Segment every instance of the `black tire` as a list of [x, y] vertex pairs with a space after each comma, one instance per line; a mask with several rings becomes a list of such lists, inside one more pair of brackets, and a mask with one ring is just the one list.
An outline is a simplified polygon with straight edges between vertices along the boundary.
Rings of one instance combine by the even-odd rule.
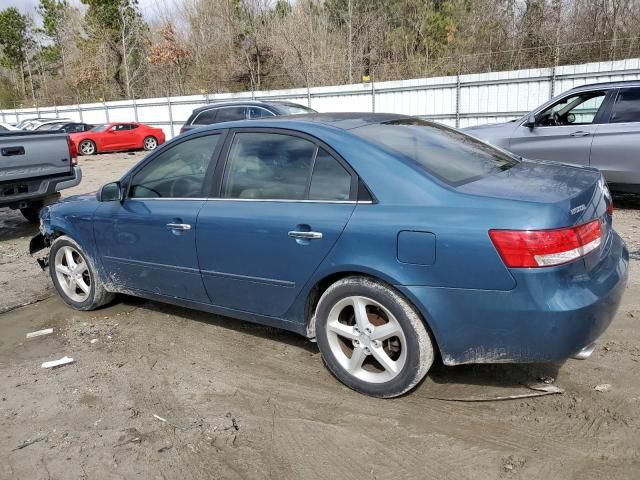
[[[397, 397], [411, 390], [425, 377], [434, 360], [434, 347], [428, 332], [421, 317], [415, 309], [406, 299], [390, 286], [370, 278], [354, 276], [345, 278], [336, 282], [327, 289], [320, 298], [315, 314], [317, 343], [326, 366], [335, 377], [351, 389], [370, 396], [385, 398]], [[365, 297], [383, 306], [395, 317], [405, 337], [406, 358], [403, 367], [390, 380], [378, 383], [365, 381], [351, 374], [340, 362], [332, 350], [327, 331], [327, 324], [330, 312], [335, 305], [349, 297]], [[371, 314], [367, 309], [367, 315]]]
[[[63, 301], [68, 305], [77, 310], [86, 311], [97, 309], [109, 303], [115, 298], [115, 294], [107, 291], [104, 286], [91, 261], [81, 248], [74, 240], [67, 236], [61, 236], [55, 239], [51, 246], [49, 254], [49, 270], [50, 276], [55, 287]], [[75, 301], [66, 294], [59, 281], [55, 268], [55, 259], [58, 252], [63, 246], [70, 246], [79, 254], [87, 265], [90, 278], [90, 290], [85, 301], [81, 302]]]
[[[146, 151], [151, 151], [155, 150], [158, 146], [158, 139], [153, 136], [147, 136], [143, 141], [143, 149]], [[148, 147], [147, 144], [147, 140], [153, 140], [155, 143], [153, 147]]]
[[[84, 140], [79, 143], [78, 148], [78, 153], [81, 155], [95, 155], [97, 152], [97, 147], [95, 143], [91, 140]], [[92, 147], [91, 151], [89, 151], [83, 152], [83, 145], [87, 144]]]
[[29, 207], [19, 209], [24, 218], [33, 224], [39, 224], [40, 217], [39, 217], [41, 209], [43, 208], [43, 204], [40, 202], [31, 204]]

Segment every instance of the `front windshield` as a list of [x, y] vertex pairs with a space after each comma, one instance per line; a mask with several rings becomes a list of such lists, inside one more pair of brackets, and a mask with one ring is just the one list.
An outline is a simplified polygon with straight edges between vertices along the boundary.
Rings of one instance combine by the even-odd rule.
[[91, 131], [97, 132], [101, 132], [106, 131], [109, 126], [105, 124], [100, 124], [102, 125], [98, 125], [92, 128]]
[[469, 182], [492, 173], [506, 170], [518, 163], [516, 157], [452, 128], [436, 123], [414, 118], [404, 118], [376, 124], [371, 124], [351, 130], [351, 132], [385, 148], [412, 160], [429, 173], [448, 184], [456, 186]]
[[295, 115], [302, 114], [317, 113], [316, 111], [310, 108], [299, 105], [292, 105], [282, 104], [278, 106], [282, 112], [282, 115]]

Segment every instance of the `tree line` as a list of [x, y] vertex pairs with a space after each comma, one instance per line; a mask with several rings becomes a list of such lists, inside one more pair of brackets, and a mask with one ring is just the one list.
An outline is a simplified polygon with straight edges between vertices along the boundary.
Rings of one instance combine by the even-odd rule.
[[79, 7], [66, 0], [41, 0], [31, 15], [10, 7], [0, 12], [0, 107], [62, 104], [116, 99], [314, 86], [557, 65], [639, 56], [640, 0], [184, 0], [177, 6], [144, 15], [137, 0], [81, 0]]

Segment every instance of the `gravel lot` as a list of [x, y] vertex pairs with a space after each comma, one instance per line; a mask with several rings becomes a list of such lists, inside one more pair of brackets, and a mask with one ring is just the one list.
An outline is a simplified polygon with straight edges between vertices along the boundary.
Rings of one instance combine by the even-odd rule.
[[[68, 309], [53, 293], [50, 281], [26, 252], [29, 238], [37, 231], [16, 212], [0, 209], [0, 390], [0, 478], [49, 479], [86, 478], [202, 478], [451, 479], [521, 478], [534, 479], [640, 479], [640, 200], [631, 198], [618, 198], [614, 224], [632, 251], [631, 279], [621, 309], [590, 360], [570, 360], [561, 365], [435, 367], [427, 380], [408, 396], [393, 400], [378, 400], [358, 395], [339, 384], [323, 367], [315, 345], [296, 335], [221, 317], [126, 297], [104, 310], [83, 313]], [[80, 186], [65, 194], [89, 192], [118, 177], [143, 156], [120, 153], [80, 159], [85, 179]], [[462, 402], [441, 399], [506, 396], [531, 392], [524, 385], [539, 383], [544, 376], [553, 377], [565, 394], [508, 401]], [[41, 370], [40, 363], [66, 355], [73, 357], [76, 363], [53, 370]], [[26, 340], [25, 333], [48, 327], [56, 329], [52, 335]], [[593, 387], [609, 384], [602, 393]]]

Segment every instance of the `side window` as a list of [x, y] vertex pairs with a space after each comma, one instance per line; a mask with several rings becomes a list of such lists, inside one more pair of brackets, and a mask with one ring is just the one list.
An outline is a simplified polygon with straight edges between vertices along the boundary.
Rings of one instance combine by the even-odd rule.
[[216, 118], [218, 110], [217, 108], [211, 108], [213, 109], [206, 110], [197, 115], [192, 124], [195, 125], [207, 125], [211, 124], [216, 123]]
[[323, 149], [319, 149], [316, 159], [312, 176], [309, 195], [309, 199], [316, 200], [349, 200], [351, 187], [351, 175], [336, 159]]
[[239, 107], [228, 107], [220, 108], [217, 115], [216, 119], [216, 123], [231, 121], [240, 120], [245, 120], [245, 107], [241, 106]]
[[567, 97], [552, 106], [548, 108], [537, 116], [537, 124], [540, 126], [554, 126], [579, 125], [592, 124], [604, 100], [606, 93], [605, 91], [593, 91], [591, 92], [585, 92]]
[[628, 88], [624, 89], [620, 89], [615, 102], [612, 115], [610, 119], [610, 123], [640, 122], [640, 88]]
[[311, 164], [315, 150], [315, 144], [305, 139], [284, 134], [246, 132], [236, 134], [230, 149], [222, 190], [222, 198], [287, 199], [297, 200], [304, 199], [311, 169]]
[[196, 138], [185, 141], [160, 154], [134, 175], [129, 193], [129, 198], [194, 198], [201, 197], [206, 172], [220, 137], [219, 133]]
[[273, 113], [263, 108], [254, 106], [247, 107], [247, 109], [248, 114], [246, 118], [253, 119], [262, 118], [276, 116]]
[[130, 124], [129, 127], [130, 130], [133, 130], [139, 127], [139, 125], [135, 124]]

